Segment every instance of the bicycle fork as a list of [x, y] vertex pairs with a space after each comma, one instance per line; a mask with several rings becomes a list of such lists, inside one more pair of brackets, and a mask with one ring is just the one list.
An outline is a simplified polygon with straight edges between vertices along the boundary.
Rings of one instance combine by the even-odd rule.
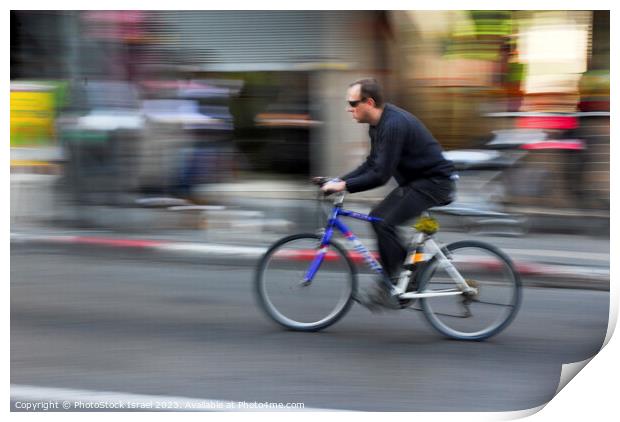
[[338, 213], [338, 209], [335, 209], [332, 214], [328, 222], [318, 248], [312, 261], [300, 284], [303, 286], [309, 286], [325, 258], [328, 251], [328, 246], [332, 236], [333, 236], [333, 228], [335, 224]]

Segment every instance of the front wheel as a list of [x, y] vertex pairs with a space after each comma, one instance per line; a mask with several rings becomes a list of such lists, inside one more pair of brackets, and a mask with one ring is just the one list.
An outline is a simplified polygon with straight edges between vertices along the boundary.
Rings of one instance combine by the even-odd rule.
[[319, 252], [321, 237], [313, 234], [298, 234], [279, 240], [265, 253], [258, 263], [255, 280], [256, 293], [259, 305], [271, 319], [287, 328], [299, 331], [317, 331], [332, 325], [345, 315], [352, 305], [352, 298], [357, 288], [357, 278], [355, 268], [343, 247], [331, 241], [326, 250], [320, 251], [325, 254], [311, 282], [305, 282], [304, 278]]
[[444, 266], [436, 256], [425, 267], [420, 278], [420, 292], [433, 292], [454, 289], [455, 285], [452, 269], [456, 269], [470, 287], [477, 289], [477, 294], [470, 294], [439, 296], [421, 299], [422, 308], [429, 323], [439, 332], [449, 337], [461, 340], [483, 340], [499, 333], [509, 325], [517, 314], [521, 301], [521, 283], [520, 278], [511, 261], [506, 255], [494, 246], [479, 241], [460, 241], [447, 246], [442, 250], [451, 263]]

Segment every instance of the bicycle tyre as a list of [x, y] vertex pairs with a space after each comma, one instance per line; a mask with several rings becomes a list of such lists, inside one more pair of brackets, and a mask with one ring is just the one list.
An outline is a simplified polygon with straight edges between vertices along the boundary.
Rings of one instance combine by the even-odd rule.
[[[288, 304], [278, 305], [270, 293], [270, 283], [276, 280], [271, 280], [271, 265], [274, 261], [274, 256], [280, 252], [284, 256], [296, 248], [286, 249], [292, 244], [299, 241], [308, 241], [315, 245], [315, 250], [321, 240], [321, 236], [308, 233], [303, 233], [286, 237], [274, 243], [260, 259], [256, 268], [255, 283], [255, 291], [259, 306], [269, 318], [284, 327], [292, 330], [310, 332], [322, 330], [340, 320], [349, 310], [353, 302], [353, 298], [357, 290], [357, 275], [355, 266], [349, 257], [346, 249], [334, 241], [330, 241], [328, 245], [328, 251], [332, 253], [328, 264], [324, 261], [311, 284], [312, 287], [322, 282], [319, 275], [327, 271], [320, 271], [327, 266], [333, 266], [334, 262], [340, 264], [339, 268], [347, 274], [341, 272], [332, 278], [343, 287], [342, 292], [333, 308], [324, 316], [312, 321], [303, 321], [288, 314], [298, 311], [295, 306], [285, 312], [282, 308]], [[301, 271], [294, 271], [298, 276], [307, 269], [311, 259], [307, 258], [300, 266]], [[307, 308], [311, 306], [309, 294], [301, 299], [300, 306]], [[332, 299], [329, 295], [324, 295], [318, 299], [323, 303]], [[288, 292], [283, 293], [287, 301], [286, 295], [290, 293], [292, 299], [296, 292]], [[294, 284], [299, 285], [299, 279], [289, 280]], [[293, 260], [284, 264], [291, 266], [296, 265]]]
[[[458, 257], [465, 263], [465, 270], [458, 268], [465, 280], [474, 280], [466, 276], [470, 274], [476, 275], [480, 295], [486, 295], [490, 291], [495, 292], [487, 295], [497, 301], [500, 296], [506, 296], [502, 303], [487, 302], [479, 297], [477, 301], [471, 301], [478, 304], [476, 312], [485, 317], [482, 305], [490, 305], [488, 309], [506, 308], [489, 325], [469, 331], [464, 328], [465, 320], [474, 315], [466, 316], [446, 315], [451, 318], [443, 318], [443, 303], [450, 303], [445, 307], [458, 306], [452, 304], [461, 301], [461, 307], [464, 296], [457, 296], [424, 298], [420, 300], [422, 309], [426, 318], [432, 327], [442, 334], [451, 338], [461, 340], [483, 340], [498, 334], [505, 329], [514, 319], [520, 307], [522, 298], [522, 287], [520, 277], [511, 260], [506, 254], [494, 246], [480, 241], [466, 240], [447, 245], [443, 250], [445, 254], [448, 250], [455, 266], [460, 265]], [[442, 284], [438, 258], [434, 257], [426, 265], [420, 276], [420, 292], [434, 289], [431, 285], [438, 277], [438, 284]], [[487, 262], [482, 261], [472, 262], [471, 256], [476, 257], [487, 256]], [[504, 276], [503, 280], [499, 280], [500, 273]]]

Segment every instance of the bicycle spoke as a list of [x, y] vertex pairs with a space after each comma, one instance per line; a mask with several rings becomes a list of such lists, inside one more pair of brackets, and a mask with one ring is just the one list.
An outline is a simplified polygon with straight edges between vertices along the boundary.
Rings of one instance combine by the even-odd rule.
[[[351, 263], [342, 248], [330, 245], [322, 261], [316, 261], [319, 236], [309, 234], [288, 237], [275, 244], [261, 259], [257, 275], [257, 293], [262, 307], [273, 320], [289, 328], [308, 331], [324, 328], [339, 319], [351, 306], [351, 297], [355, 291], [356, 281]], [[312, 264], [314, 275], [311, 281], [305, 279]]]
[[425, 272], [421, 287], [423, 291], [435, 291], [440, 286], [455, 282], [452, 278], [453, 271], [457, 271], [470, 287], [475, 288], [475, 293], [464, 292], [462, 296], [439, 296], [422, 299], [421, 305], [430, 323], [439, 331], [451, 337], [462, 339], [480, 339], [489, 337], [504, 329], [514, 316], [520, 302], [520, 282], [508, 260], [495, 247], [475, 241], [464, 241], [449, 245], [452, 269], [445, 268], [437, 262], [432, 262]]

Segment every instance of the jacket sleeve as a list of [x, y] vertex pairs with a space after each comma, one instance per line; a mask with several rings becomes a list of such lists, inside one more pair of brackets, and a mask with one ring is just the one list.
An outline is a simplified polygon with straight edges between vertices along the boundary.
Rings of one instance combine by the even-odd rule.
[[370, 154], [375, 157], [373, 161], [368, 160], [360, 167], [342, 178], [346, 182], [347, 190], [351, 193], [359, 192], [369, 190], [383, 185], [388, 182], [395, 172], [401, 153], [404, 142], [405, 132], [401, 126], [396, 122], [385, 125], [374, 146], [375, 151]]
[[352, 178], [359, 176], [367, 171], [371, 164], [372, 160], [370, 155], [366, 157], [366, 161], [354, 170], [340, 177], [340, 179], [345, 181]]

